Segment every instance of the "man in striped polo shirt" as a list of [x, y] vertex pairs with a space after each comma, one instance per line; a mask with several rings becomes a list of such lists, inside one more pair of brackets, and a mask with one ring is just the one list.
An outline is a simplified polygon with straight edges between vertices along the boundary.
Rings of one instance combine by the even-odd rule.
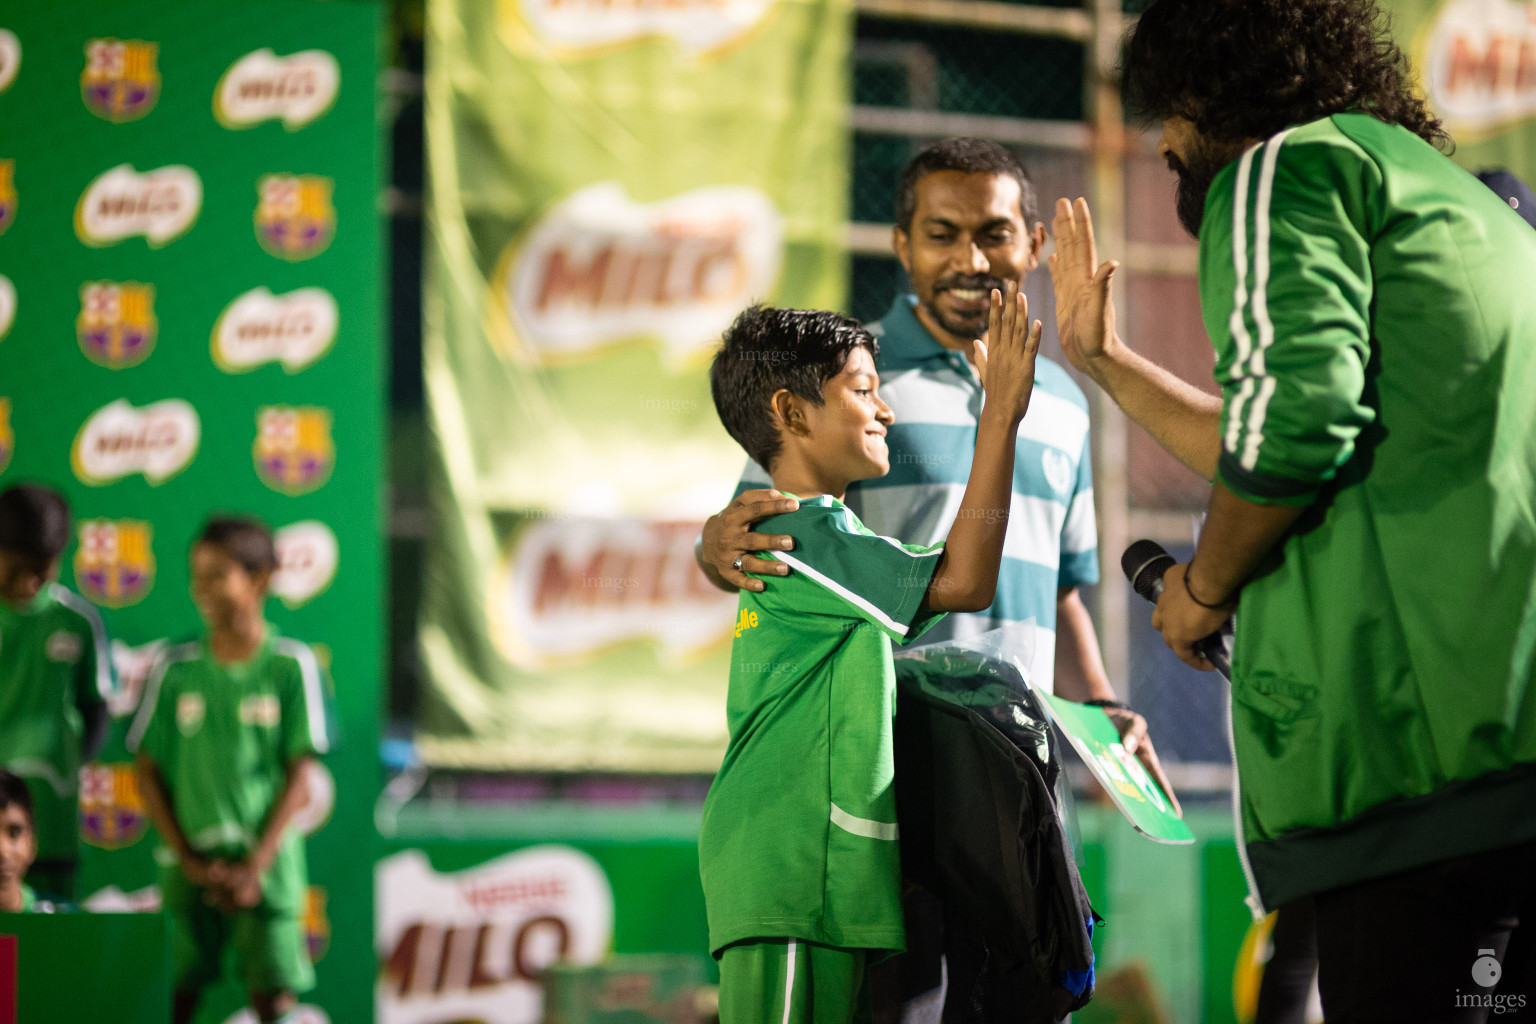
[[1311, 910], [1328, 1024], [1467, 1023], [1536, 1017], [1536, 618], [1536, 236], [1514, 210], [1444, 155], [1450, 140], [1423, 100], [1374, 0], [1159, 0], [1142, 15], [1126, 49], [1126, 83], [1135, 104], [1164, 123], [1160, 151], [1179, 174], [1179, 218], [1199, 240], [1199, 288], [1222, 397], [1200, 393], [1133, 352], [1116, 335], [1108, 287], [1114, 264], [1098, 266], [1085, 204], [1057, 204], [1055, 273], [1062, 348], [1163, 445], [1215, 485], [1194, 559], [1169, 569], [1153, 623], [1184, 661], [1208, 668], [1195, 647], [1239, 608], [1232, 661], [1232, 725], [1239, 780], [1239, 850], [1262, 905]]
[[[929, 146], [908, 165], [898, 187], [894, 248], [910, 279], [913, 292], [898, 296], [887, 315], [869, 328], [880, 338], [881, 395], [896, 415], [888, 437], [892, 471], [885, 477], [851, 484], [845, 502], [873, 531], [917, 545], [941, 542], [957, 514], [969, 472], [983, 394], [973, 345], [986, 334], [989, 291], [1012, 281], [1021, 284], [1037, 264], [1045, 239], [1033, 188], [1018, 161], [1005, 148], [986, 140], [957, 137]], [[1161, 780], [1161, 772], [1141, 718], [1120, 706], [1103, 667], [1094, 628], [1077, 588], [1099, 581], [1089, 447], [1089, 417], [1085, 396], [1061, 366], [1041, 356], [1031, 406], [1019, 433], [1009, 527], [995, 604], [981, 613], [950, 615], [924, 637], [927, 642], [969, 638], [1003, 625], [1035, 619], [1034, 683], [1069, 699], [1106, 702], [1128, 742]], [[767, 472], [749, 461], [731, 504], [707, 523], [696, 554], [701, 568], [722, 590], [764, 589], [750, 574], [783, 574], [788, 566], [752, 554], [790, 545], [789, 538], [751, 533], [752, 523], [796, 505], [773, 491]]]

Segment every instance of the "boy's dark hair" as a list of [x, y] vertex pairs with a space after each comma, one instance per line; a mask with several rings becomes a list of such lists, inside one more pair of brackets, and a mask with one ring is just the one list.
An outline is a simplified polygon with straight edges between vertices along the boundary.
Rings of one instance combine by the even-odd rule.
[[252, 516], [236, 515], [219, 515], [209, 519], [195, 543], [213, 545], [223, 550], [249, 574], [275, 571], [278, 563], [274, 540], [271, 531], [262, 521]]
[[21, 778], [6, 770], [0, 768], [0, 812], [13, 805], [20, 807], [24, 811], [29, 823], [34, 825], [35, 821], [32, 796], [25, 783]]
[[1450, 149], [1450, 137], [1413, 91], [1407, 60], [1388, 34], [1388, 20], [1374, 0], [1157, 0], [1139, 19], [1122, 49], [1121, 76], [1129, 112], [1143, 119], [1158, 120], [1177, 115], [1190, 119], [1204, 136], [1231, 141], [1266, 138], [1291, 125], [1306, 123], [1354, 108], [1387, 123], [1402, 125], [1440, 149]]
[[37, 484], [26, 483], [13, 486], [0, 493], [0, 548], [49, 561], [60, 556], [69, 543], [71, 524], [70, 510], [64, 498], [53, 489]]
[[740, 314], [723, 336], [723, 343], [712, 364], [710, 374], [712, 398], [725, 429], [758, 465], [768, 470], [782, 445], [770, 408], [771, 396], [782, 388], [820, 407], [825, 382], [840, 373], [853, 350], [864, 346], [874, 358], [879, 352], [877, 340], [856, 321], [832, 312], [754, 306]]
[[926, 175], [941, 171], [996, 174], [1014, 178], [1020, 185], [1020, 211], [1028, 231], [1038, 220], [1038, 205], [1035, 190], [1023, 166], [1009, 150], [994, 141], [968, 137], [947, 138], [929, 146], [912, 159], [903, 172], [897, 188], [895, 204], [895, 225], [909, 233], [917, 202], [917, 184]]

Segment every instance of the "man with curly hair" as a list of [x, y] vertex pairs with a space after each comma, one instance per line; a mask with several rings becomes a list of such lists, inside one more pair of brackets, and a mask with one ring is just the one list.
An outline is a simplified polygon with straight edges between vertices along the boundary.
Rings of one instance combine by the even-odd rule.
[[1169, 570], [1153, 623], [1186, 663], [1209, 669], [1197, 646], [1238, 608], [1232, 691], [1242, 850], [1258, 907], [1311, 898], [1328, 1024], [1505, 1020], [1536, 1008], [1536, 923], [1536, 875], [1536, 492], [1536, 234], [1497, 196], [1439, 152], [1450, 140], [1409, 87], [1406, 64], [1373, 0], [1157, 0], [1141, 18], [1125, 48], [1124, 77], [1131, 104], [1164, 123], [1160, 151], [1179, 175], [1178, 215], [1200, 242], [1199, 282], [1204, 322], [1215, 346], [1220, 398], [1204, 394], [1132, 351], [1117, 337], [1108, 286], [1117, 264], [1098, 265], [1086, 203], [1057, 204], [1053, 265], [1061, 340], [1067, 355], [1185, 464], [1215, 483], [1207, 519], [1193, 560]]

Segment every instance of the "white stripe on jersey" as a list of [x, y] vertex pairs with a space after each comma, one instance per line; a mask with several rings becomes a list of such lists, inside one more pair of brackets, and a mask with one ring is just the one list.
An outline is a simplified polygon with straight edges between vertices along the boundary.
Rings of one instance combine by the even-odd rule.
[[318, 662], [309, 646], [299, 641], [284, 637], [278, 637], [276, 644], [278, 651], [294, 659], [300, 665], [311, 742], [318, 753], [326, 753], [329, 749], [329, 740], [326, 732], [323, 693]]
[[163, 678], [170, 665], [174, 663], [195, 660], [202, 645], [196, 642], [177, 645], [162, 652], [151, 670], [133, 724], [124, 740], [128, 751], [136, 754], [155, 710]]
[[899, 635], [904, 636], [908, 631], [908, 627], [898, 623], [880, 609], [861, 596], [855, 593], [836, 581], [814, 569], [784, 551], [773, 551], [769, 557], [780, 559], [797, 571], [802, 573], [851, 603], [867, 612], [878, 622]]
[[60, 603], [86, 618], [91, 630], [96, 666], [96, 688], [103, 701], [111, 698], [114, 688], [110, 656], [110, 646], [99, 611], [95, 607], [62, 585], [53, 582], [50, 586], [52, 595]]
[[849, 833], [872, 839], [892, 841], [899, 839], [899, 828], [897, 823], [889, 823], [854, 816], [832, 802], [830, 816], [831, 822]]
[[1032, 393], [1028, 410], [1018, 432], [1018, 437], [1060, 449], [1076, 461], [1084, 450], [1090, 424], [1088, 412], [1071, 401], [1037, 387]]
[[1011, 496], [1009, 521], [1003, 548], [1003, 557], [1040, 565], [1055, 573], [1060, 567], [1060, 554], [1053, 551], [1042, 551], [1035, 541], [1042, 537], [1060, 537], [1067, 510], [1058, 500], [1015, 494]]
[[1068, 511], [1062, 531], [1062, 545], [1064, 553], [1076, 554], [1096, 549], [1097, 544], [1095, 511], [1093, 491], [1091, 487], [1076, 494]]
[[891, 408], [898, 424], [928, 424], [975, 428], [976, 419], [969, 410], [969, 398], [974, 392], [974, 386], [960, 383], [959, 378], [946, 375], [943, 379], [918, 369], [914, 368], [899, 371], [881, 380], [879, 391], [881, 397]]
[[797, 940], [792, 939], [788, 941], [786, 978], [782, 1024], [789, 1024], [791, 1018], [792, 998], [796, 969], [796, 959], [797, 949], [799, 944]]
[[1259, 332], [1259, 342], [1251, 361], [1251, 373], [1262, 378], [1247, 424], [1247, 440], [1239, 463], [1244, 469], [1253, 470], [1257, 463], [1268, 405], [1276, 389], [1276, 378], [1267, 374], [1266, 352], [1274, 344], [1274, 327], [1267, 308], [1267, 291], [1270, 274], [1271, 209], [1274, 179], [1279, 152], [1291, 128], [1278, 133], [1266, 144], [1258, 187], [1255, 217], [1255, 277], [1253, 293], [1254, 316]]

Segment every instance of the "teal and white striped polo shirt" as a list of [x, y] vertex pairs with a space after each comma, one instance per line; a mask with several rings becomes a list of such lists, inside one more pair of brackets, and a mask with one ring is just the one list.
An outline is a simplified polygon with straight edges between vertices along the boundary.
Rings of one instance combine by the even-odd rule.
[[[1091, 473], [1088, 405], [1081, 390], [1061, 366], [1041, 356], [1030, 407], [1018, 433], [1010, 520], [994, 605], [981, 613], [952, 613], [925, 634], [924, 643], [968, 638], [1003, 625], [1034, 618], [1037, 625], [1033, 678], [1049, 690], [1053, 684], [1057, 589], [1099, 582]], [[915, 296], [903, 295], [871, 330], [880, 338], [880, 393], [896, 417], [887, 437], [892, 469], [885, 477], [854, 483], [844, 502], [871, 531], [916, 546], [943, 542], [959, 509], [971, 467], [983, 394], [981, 385], [963, 354], [943, 348], [915, 317]], [[769, 475], [754, 462], [749, 462], [735, 492], [771, 486]]]

